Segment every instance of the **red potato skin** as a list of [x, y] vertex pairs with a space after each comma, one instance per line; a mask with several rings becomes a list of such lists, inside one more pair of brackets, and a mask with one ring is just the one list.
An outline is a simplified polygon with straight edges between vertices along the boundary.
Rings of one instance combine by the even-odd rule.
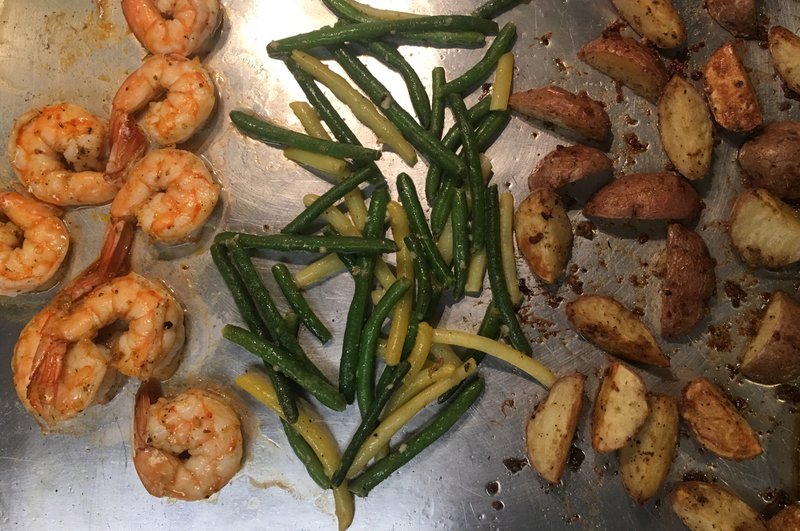
[[688, 220], [696, 218], [702, 207], [700, 197], [692, 186], [684, 177], [663, 171], [662, 173], [644, 173], [621, 176], [602, 188], [592, 196], [584, 207], [583, 212], [585, 216], [609, 219], [672, 220]]
[[769, 123], [758, 136], [744, 143], [739, 151], [738, 160], [740, 166], [749, 180], [752, 186], [766, 189], [778, 197], [785, 199], [800, 199], [800, 122], [790, 121]]
[[740, 37], [746, 37], [753, 36], [756, 31], [757, 24], [755, 0], [706, 0], [706, 7], [709, 13], [721, 26], [734, 35]]
[[[765, 321], [771, 317], [777, 320], [768, 323], [774, 327], [770, 336], [764, 338], [764, 342], [758, 350], [755, 358], [742, 362], [740, 369], [742, 374], [750, 380], [767, 385], [771, 385], [791, 382], [800, 376], [800, 304], [786, 294], [780, 291], [772, 294], [772, 300], [758, 328], [765, 326]], [[773, 308], [775, 313], [771, 312]]]
[[530, 191], [542, 187], [553, 189], [557, 189], [567, 184], [592, 177], [599, 174], [613, 171], [613, 163], [603, 152], [598, 149], [587, 146], [577, 145], [566, 147], [559, 145], [545, 156], [528, 178], [528, 184]]
[[611, 124], [610, 119], [602, 103], [589, 97], [587, 93], [583, 91], [576, 94], [554, 85], [510, 94], [508, 106], [521, 113], [536, 119], [557, 123], [566, 128], [574, 131], [585, 138], [599, 142], [607, 142], [611, 136]]
[[767, 521], [767, 527], [769, 531], [800, 531], [800, 504], [794, 502], [794, 504], [787, 506]]
[[667, 243], [667, 260], [665, 276], [662, 286], [662, 300], [661, 331], [663, 336], [674, 336], [687, 333], [704, 318], [708, 310], [707, 301], [715, 292], [716, 278], [714, 269], [715, 262], [702, 238], [693, 231], [680, 224], [670, 224], [668, 228]]

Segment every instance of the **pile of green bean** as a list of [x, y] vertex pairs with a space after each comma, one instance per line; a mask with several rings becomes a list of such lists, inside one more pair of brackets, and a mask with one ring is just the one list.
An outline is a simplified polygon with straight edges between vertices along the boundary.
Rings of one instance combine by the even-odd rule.
[[[384, 21], [349, 0], [322, 0], [340, 20], [339, 24], [268, 43], [268, 54], [283, 60], [335, 141], [290, 131], [246, 113], [233, 111], [229, 118], [244, 134], [258, 140], [348, 160], [349, 173], [321, 197], [306, 200], [307, 207], [278, 234], [262, 235], [226, 232], [218, 235], [211, 254], [235, 301], [247, 328], [227, 325], [222, 336], [259, 356], [276, 392], [289, 441], [315, 481], [325, 488], [342, 484], [361, 449], [405, 377], [424, 326], [438, 321], [444, 306], [464, 298], [471, 269], [484, 258], [493, 297], [477, 334], [496, 340], [505, 324], [512, 347], [528, 355], [532, 351], [518, 321], [501, 258], [500, 211], [497, 186], [487, 186], [482, 156], [509, 120], [508, 109], [493, 110], [487, 97], [468, 109], [463, 100], [493, 72], [500, 57], [512, 48], [517, 30], [510, 22], [501, 28], [490, 19], [522, 2], [518, 0], [491, 0], [469, 15], [425, 16], [396, 16]], [[310, 307], [285, 263], [272, 267], [274, 277], [292, 311], [288, 319], [281, 315], [254, 264], [254, 248], [331, 254], [329, 264], [349, 270], [355, 286], [345, 325], [338, 386], [326, 378], [305, 354], [291, 325], [293, 317], [323, 343], [333, 338], [329, 329]], [[377, 133], [388, 144], [395, 128], [402, 136], [396, 144], [410, 143], [416, 151], [402, 157], [411, 164], [419, 151], [429, 162], [424, 195], [432, 209], [429, 223], [412, 177], [401, 172], [395, 182], [407, 225], [391, 226], [397, 242], [385, 238], [387, 206], [391, 201], [385, 177], [375, 163], [381, 153], [363, 146], [317, 84], [324, 83], [339, 97], [338, 78], [310, 54], [321, 49], [335, 60], [384, 117], [373, 117]], [[452, 427], [481, 394], [485, 383], [476, 373], [468, 372], [464, 380], [441, 395], [438, 402], [447, 403], [422, 430], [354, 477], [347, 488], [361, 497]], [[326, 476], [318, 459], [291, 426], [297, 418], [297, 394], [301, 388], [336, 412], [357, 401], [363, 418], [332, 477]], [[468, 71], [448, 81], [442, 68], [433, 69], [432, 99], [395, 44], [407, 43], [473, 47], [483, 45], [486, 35], [495, 37], [482, 58]], [[381, 378], [375, 380], [382, 326], [409, 297], [412, 303], [399, 361], [387, 355]], [[358, 57], [368, 54], [400, 73], [406, 83], [415, 116], [403, 109]], [[343, 214], [336, 204], [350, 193], [362, 198], [362, 184], [369, 182], [373, 189], [365, 219], [359, 224], [351, 208], [352, 224], [337, 225], [332, 219]], [[383, 254], [398, 253], [397, 278], [389, 269], [379, 276]], [[461, 354], [464, 370], [474, 370], [484, 353], [468, 350]], [[414, 276], [401, 276], [400, 252], [409, 253]], [[443, 125], [446, 108], [450, 110], [456, 125], [445, 133]], [[308, 234], [321, 217], [329, 222], [320, 233]], [[361, 102], [364, 96], [350, 94], [345, 96]], [[377, 279], [384, 291], [373, 293]]]

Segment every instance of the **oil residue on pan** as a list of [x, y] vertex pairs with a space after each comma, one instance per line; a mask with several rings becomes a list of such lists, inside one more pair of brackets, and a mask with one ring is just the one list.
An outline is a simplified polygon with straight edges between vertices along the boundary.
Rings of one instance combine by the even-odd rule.
[[[356, 504], [355, 529], [519, 529], [537, 523], [545, 528], [674, 529], [681, 523], [669, 508], [668, 493], [681, 481], [705, 479], [722, 483], [767, 517], [798, 496], [796, 385], [760, 386], [745, 379], [737, 368], [772, 292], [780, 289], [797, 299], [800, 285], [796, 266], [776, 272], [746, 268], [731, 247], [727, 226], [734, 198], [745, 188], [735, 156], [744, 139], [716, 129], [711, 175], [695, 184], [705, 205], [693, 230], [702, 236], [716, 262], [716, 290], [710, 301], [711, 312], [687, 336], [658, 341], [672, 362], [668, 369], [634, 366], [649, 391], [678, 397], [688, 381], [702, 375], [721, 386], [754, 429], [764, 450], [759, 457], [743, 462], [725, 461], [702, 449], [685, 429], [679, 433], [679, 450], [659, 494], [641, 506], [629, 498], [621, 483], [617, 456], [592, 450], [590, 407], [610, 358], [575, 333], [566, 317], [566, 305], [580, 294], [606, 294], [619, 300], [653, 330], [658, 330], [666, 232], [662, 223], [607, 223], [583, 217], [578, 201], [565, 205], [576, 236], [565, 275], [549, 288], [536, 279], [521, 256], [517, 262], [523, 301], [518, 313], [536, 358], [561, 376], [578, 370], [587, 375], [584, 409], [561, 484], [553, 486], [541, 479], [525, 458], [524, 426], [546, 390], [497, 361], [487, 359], [480, 368], [487, 382], [485, 394], [452, 431]], [[11, 350], [22, 327], [59, 289], [0, 300], [5, 368], [0, 370], [0, 411], [6, 431], [0, 441], [0, 470], [7, 479], [1, 488], [0, 518], [8, 528], [137, 526], [143, 514], [156, 515], [155, 527], [268, 527], [305, 529], [335, 526], [332, 497], [313, 482], [290, 449], [277, 418], [241, 393], [241, 402], [246, 403], [244, 466], [230, 484], [206, 502], [185, 503], [153, 498], [142, 488], [131, 464], [133, 399], [138, 383], [129, 380], [109, 403], [86, 410], [65, 432], [43, 435], [16, 398], [10, 368]], [[173, 382], [206, 379], [231, 388], [236, 377], [255, 365], [254, 358], [221, 337], [222, 326], [241, 320], [207, 252], [215, 233], [229, 230], [276, 232], [300, 212], [305, 193], [323, 194], [331, 184], [284, 158], [279, 150], [244, 138], [228, 122], [230, 110], [250, 110], [297, 131], [301, 128], [287, 103], [306, 99], [285, 67], [265, 51], [269, 41], [336, 22], [322, 1], [307, 0], [283, 4], [279, 14], [271, 2], [223, 1], [223, 24], [203, 59], [217, 87], [218, 103], [206, 127], [184, 147], [201, 156], [222, 185], [220, 204], [197, 240], [177, 247], [154, 246], [140, 235], [134, 247], [133, 270], [165, 280], [186, 309], [186, 348]], [[7, 139], [15, 118], [32, 108], [67, 100], [107, 118], [115, 91], [146, 54], [130, 32], [117, 2], [11, 1], [0, 3], [1, 77], [0, 135]], [[498, 23], [516, 22], [514, 90], [521, 91], [553, 84], [602, 101], [611, 120], [613, 137], [608, 153], [618, 173], [673, 170], [660, 146], [657, 107], [578, 60], [577, 49], [609, 29], [620, 18], [611, 2], [538, 0], [499, 16]], [[516, 115], [490, 150], [495, 183], [512, 192], [518, 204], [528, 195], [527, 178], [540, 160], [558, 146], [576, 143], [549, 124]], [[349, 275], [341, 274], [307, 290], [305, 295], [335, 335], [325, 346], [304, 331], [300, 341], [324, 374], [335, 381], [352, 286]], [[687, 48], [661, 54], [669, 73], [682, 73], [699, 86], [706, 59], [730, 37], [697, 2], [674, 0], [687, 28]], [[787, 96], [758, 33], [758, 39], [742, 41], [739, 48], [767, 122], [800, 119], [797, 102]], [[65, 217], [74, 241], [64, 278], [72, 278], [97, 256], [109, 210], [106, 206], [68, 210]], [[484, 51], [404, 46], [400, 48], [429, 89], [432, 67], [443, 64], [452, 79], [482, 57]], [[440, 326], [475, 332], [492, 294], [486, 289], [480, 298], [468, 298], [445, 310]], [[479, 5], [478, 0], [373, 1], [373, 6], [428, 13], [467, 13]], [[423, 161], [410, 169], [394, 154], [385, 151], [379, 162], [395, 199], [394, 178], [407, 171], [421, 190], [428, 164]], [[797, 30], [798, 3], [784, 0], [770, 2], [760, 20]], [[355, 407], [342, 414], [325, 414], [334, 437], [344, 447], [359, 422]], [[411, 108], [403, 80], [374, 61], [366, 60], [402, 107]], [[276, 261], [288, 262], [294, 272], [312, 259], [272, 252], [257, 264], [270, 290], [278, 293], [268, 269]], [[366, 147], [379, 148], [374, 135], [336, 104]], [[0, 176], [6, 189], [17, 185], [10, 165], [2, 163]], [[465, 99], [473, 104], [483, 91], [479, 88]]]

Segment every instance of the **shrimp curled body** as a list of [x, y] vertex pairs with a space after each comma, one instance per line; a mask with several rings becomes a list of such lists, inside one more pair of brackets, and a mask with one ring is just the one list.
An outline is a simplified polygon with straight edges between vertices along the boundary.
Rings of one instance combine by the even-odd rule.
[[0, 295], [12, 296], [46, 286], [59, 269], [67, 254], [69, 247], [69, 234], [65, 224], [59, 217], [59, 209], [15, 192], [0, 193], [0, 214], [9, 221], [0, 222]]
[[[149, 56], [137, 70], [130, 74], [118, 90], [112, 101], [112, 124], [123, 123], [119, 116], [132, 115], [149, 106], [143, 113], [141, 120], [142, 127], [153, 142], [161, 146], [178, 144], [190, 138], [199, 127], [203, 125], [210, 115], [214, 107], [216, 99], [214, 85], [208, 73], [197, 59], [191, 60], [176, 54]], [[112, 130], [112, 138], [117, 138], [117, 132]], [[164, 99], [155, 101], [165, 93]]]
[[75, 342], [85, 339], [94, 340], [100, 331], [119, 321], [127, 322], [127, 329], [123, 331], [113, 331], [110, 340], [110, 364], [123, 374], [143, 380], [151, 378], [166, 379], [173, 374], [178, 365], [185, 337], [183, 311], [181, 306], [164, 286], [135, 273], [131, 273], [118, 277], [92, 291], [79, 301], [70, 312], [53, 325], [53, 335], [69, 342]]
[[150, 494], [160, 497], [167, 496], [189, 501], [207, 498], [225, 486], [240, 469], [243, 451], [243, 440], [239, 416], [232, 408], [211, 392], [193, 388], [171, 398], [163, 398], [159, 383], [151, 380], [142, 384], [137, 394], [134, 415], [134, 465], [143, 484]]
[[14, 348], [12, 360], [13, 380], [18, 397], [27, 410], [44, 426], [51, 428], [58, 424], [74, 417], [92, 405], [106, 402], [118, 384], [118, 375], [116, 371], [108, 367], [110, 356], [107, 348], [85, 339], [65, 346], [61, 353], [60, 370], [48, 392], [49, 400], [38, 400], [32, 392], [32, 387], [36, 385], [35, 378], [38, 366], [37, 354], [48, 339], [46, 330], [49, 324], [61, 317], [64, 313], [55, 304], [51, 304], [38, 313], [23, 329]]
[[67, 103], [62, 103], [29, 111], [15, 121], [8, 145], [8, 159], [15, 173], [33, 195], [41, 201], [58, 205], [90, 205], [107, 203], [114, 197], [119, 187], [106, 181], [103, 173], [108, 146], [107, 127], [105, 122], [79, 106]]
[[126, 20], [137, 39], [150, 52], [156, 54], [173, 53], [189, 56], [196, 52], [215, 32], [221, 21], [219, 0], [122, 0], [121, 5]]
[[219, 198], [219, 189], [202, 159], [189, 152], [172, 148], [153, 150], [134, 165], [129, 172], [127, 181], [112, 203], [111, 214], [113, 219], [128, 219], [136, 217], [141, 227], [153, 240], [167, 244], [180, 242], [200, 228], [212, 212]]

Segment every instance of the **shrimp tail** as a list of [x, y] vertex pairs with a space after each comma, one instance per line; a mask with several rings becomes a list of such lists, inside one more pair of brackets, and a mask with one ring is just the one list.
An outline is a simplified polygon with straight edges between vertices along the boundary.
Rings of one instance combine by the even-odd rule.
[[136, 470], [144, 487], [151, 495], [159, 497], [166, 495], [163, 485], [170, 484], [177, 471], [177, 459], [151, 446], [147, 433], [147, 426], [151, 408], [163, 394], [160, 382], [155, 379], [150, 379], [141, 384], [135, 398], [133, 440], [133, 457]]
[[135, 224], [130, 220], [121, 219], [111, 222], [107, 228], [99, 258], [62, 290], [58, 297], [60, 307], [65, 310], [71, 307], [74, 303], [99, 286], [112, 280], [113, 278], [127, 274], [130, 268], [130, 257], [135, 231]]
[[67, 350], [67, 343], [57, 339], [50, 334], [45, 333], [39, 345], [33, 361], [33, 368], [27, 392], [29, 403], [42, 417], [46, 418], [44, 414], [46, 406], [54, 404], [58, 389], [58, 384], [61, 374]]
[[134, 410], [134, 452], [143, 451], [149, 446], [145, 436], [147, 429], [147, 425], [150, 407], [163, 395], [162, 387], [159, 381], [155, 379], [152, 379], [142, 382], [136, 394]]
[[108, 182], [118, 187], [123, 185], [129, 169], [144, 153], [149, 143], [145, 134], [132, 115], [114, 110], [110, 119], [111, 145], [109, 157], [104, 176]]

